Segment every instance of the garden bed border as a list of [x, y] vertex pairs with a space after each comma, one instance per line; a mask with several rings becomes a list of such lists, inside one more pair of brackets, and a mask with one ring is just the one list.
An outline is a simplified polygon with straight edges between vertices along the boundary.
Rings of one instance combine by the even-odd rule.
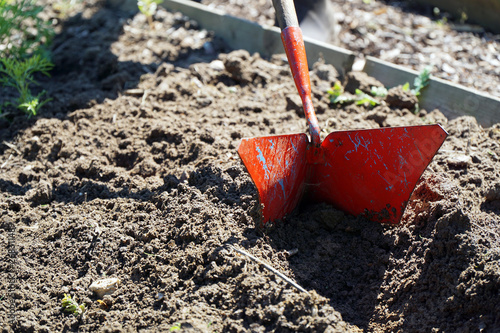
[[[223, 12], [189, 0], [165, 0], [161, 5], [169, 11], [178, 11], [198, 22], [202, 28], [212, 31], [234, 49], [244, 49], [252, 53], [257, 52], [265, 57], [284, 52], [278, 28], [262, 25], [243, 19], [228, 15]], [[422, 93], [420, 107], [429, 111], [439, 109], [449, 120], [466, 115], [474, 116], [482, 126], [488, 127], [500, 122], [500, 99], [442, 79], [431, 77], [429, 85]], [[351, 70], [355, 59], [354, 53], [345, 49], [305, 37], [305, 42], [310, 66], [321, 57], [328, 63], [333, 65], [342, 75]], [[413, 83], [414, 78], [418, 75], [416, 71], [369, 56], [367, 56], [363, 71], [382, 82], [388, 88], [407, 83]]]

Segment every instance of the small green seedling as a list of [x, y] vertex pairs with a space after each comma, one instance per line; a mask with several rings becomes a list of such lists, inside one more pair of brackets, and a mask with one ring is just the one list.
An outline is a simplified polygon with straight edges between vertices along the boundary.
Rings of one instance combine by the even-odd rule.
[[81, 315], [85, 312], [86, 308], [85, 309], [85, 304], [78, 305], [78, 304], [75, 299], [72, 298], [71, 295], [64, 294], [64, 298], [62, 300], [62, 310], [65, 312], [70, 313], [77, 317]]
[[51, 99], [47, 99], [41, 102], [40, 98], [45, 94], [45, 90], [36, 96], [31, 95], [30, 84], [37, 84], [33, 77], [34, 73], [39, 72], [47, 76], [50, 76], [48, 72], [53, 68], [53, 64], [46, 58], [44, 58], [39, 55], [34, 55], [29, 58], [22, 61], [15, 59], [4, 58], [0, 59], [0, 74], [5, 74], [0, 77], [0, 84], [6, 86], [15, 88], [18, 92], [19, 96], [14, 103], [8, 102], [5, 104], [14, 106], [31, 116], [36, 115], [41, 107]]
[[358, 89], [357, 88], [355, 92], [356, 94], [356, 105], [368, 105], [372, 106], [372, 107], [377, 105], [381, 103], [380, 102], [369, 95]]
[[6, 102], [0, 105], [0, 115], [6, 106], [14, 106], [30, 115], [36, 115], [40, 109], [48, 100], [42, 102], [41, 98], [45, 91], [33, 97], [29, 88], [30, 84], [35, 83], [33, 76], [35, 72], [40, 71], [46, 75], [53, 66], [49, 61], [48, 50], [45, 46], [50, 42], [55, 33], [50, 23], [39, 17], [44, 7], [36, 4], [37, 0], [0, 0], [0, 46], [3, 46], [0, 61], [0, 86], [8, 86], [16, 88], [20, 97], [13, 102]]
[[385, 98], [387, 96], [388, 92], [388, 90], [384, 87], [378, 87], [372, 86], [371, 91], [372, 92], [370, 92], [372, 96], [377, 97]]
[[[356, 95], [346, 94], [343, 87], [339, 81], [336, 81], [333, 87], [327, 91], [331, 102], [341, 104], [356, 103], [356, 105], [368, 105], [373, 107], [381, 103], [379, 99], [385, 98], [388, 94], [387, 88], [383, 87], [378, 87], [372, 86], [369, 94], [366, 93], [359, 89], [356, 89], [355, 94]], [[430, 74], [432, 67], [428, 66], [414, 79], [414, 87], [412, 90], [408, 82], [402, 86], [403, 91], [409, 91], [416, 96], [420, 96], [421, 92], [430, 82]], [[418, 112], [418, 104], [416, 110]]]
[[[375, 106], [381, 103], [371, 96], [358, 89], [356, 89], [354, 96], [349, 94], [345, 94], [344, 90], [340, 82], [338, 80], [333, 87], [326, 92], [330, 95], [330, 101], [333, 103], [346, 104], [355, 102], [358, 105], [363, 105], [368, 104], [371, 106]], [[376, 97], [385, 97], [387, 94], [387, 90], [383, 87], [379, 88], [375, 87], [372, 87], [371, 94]]]
[[344, 90], [340, 82], [341, 81], [336, 81], [333, 87], [326, 92], [330, 95], [330, 99], [332, 103], [339, 103], [339, 98], [344, 92]]
[[466, 12], [464, 11], [462, 11], [460, 17], [461, 15], [460, 22], [461, 24], [465, 24], [468, 19], [468, 16]]
[[51, 100], [53, 100], [50, 98], [45, 100], [41, 102], [39, 98], [47, 92], [44, 91], [35, 97], [31, 96], [23, 103], [20, 103], [18, 106], [19, 109], [26, 113], [30, 116], [32, 115], [36, 115], [42, 106]]
[[414, 82], [414, 88], [410, 90], [410, 86], [409, 82], [407, 82], [403, 85], [402, 89], [405, 91], [409, 91], [415, 95], [416, 97], [420, 96], [422, 89], [424, 89], [429, 84], [432, 67], [430, 66], [426, 66], [419, 74], [415, 79]]
[[55, 33], [50, 23], [44, 20], [38, 16], [42, 11], [44, 7], [36, 4], [37, 0], [0, 0], [0, 45], [2, 45], [2, 58], [15, 58], [20, 59], [31, 53], [36, 53], [40, 50], [42, 45], [50, 42]]
[[155, 13], [157, 9], [158, 4], [162, 4], [163, 0], [138, 0], [137, 3], [139, 10], [147, 17], [148, 23], [151, 29], [154, 29], [153, 20], [152, 18]]
[[169, 331], [177, 331], [181, 330], [181, 324], [179, 323], [174, 324], [172, 327], [170, 327]]
[[426, 87], [429, 84], [430, 80], [430, 74], [432, 67], [428, 66], [426, 66], [415, 79], [414, 82], [414, 89], [412, 89], [412, 93], [413, 93], [417, 96], [419, 96], [422, 89]]
[[326, 92], [330, 95], [330, 101], [333, 103], [346, 104], [351, 103], [355, 101], [355, 99], [352, 95], [348, 94], [345, 94], [344, 89], [340, 82], [336, 81], [333, 87]]
[[[422, 90], [429, 84], [432, 67], [430, 66], [426, 66], [419, 74], [415, 79], [414, 82], [414, 88], [412, 89], [411, 90], [409, 82], [406, 82], [402, 87], [403, 91], [409, 91], [413, 94], [418, 97], [420, 96]], [[417, 102], [414, 112], [415, 114], [419, 112], [420, 108], [419, 104]]]

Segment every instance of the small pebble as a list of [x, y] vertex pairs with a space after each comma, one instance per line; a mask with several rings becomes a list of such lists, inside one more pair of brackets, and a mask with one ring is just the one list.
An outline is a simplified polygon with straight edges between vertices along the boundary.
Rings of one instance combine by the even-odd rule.
[[465, 167], [472, 163], [472, 159], [470, 156], [466, 155], [452, 155], [454, 156], [450, 156], [447, 160], [448, 165], [452, 167]]
[[91, 291], [95, 293], [101, 298], [105, 295], [109, 295], [113, 293], [117, 290], [119, 283], [120, 285], [120, 280], [117, 278], [107, 278], [105, 279], [97, 280], [92, 283], [89, 288]]
[[210, 66], [211, 69], [218, 71], [223, 71], [225, 68], [224, 63], [220, 60], [215, 60], [211, 62], [209, 66]]

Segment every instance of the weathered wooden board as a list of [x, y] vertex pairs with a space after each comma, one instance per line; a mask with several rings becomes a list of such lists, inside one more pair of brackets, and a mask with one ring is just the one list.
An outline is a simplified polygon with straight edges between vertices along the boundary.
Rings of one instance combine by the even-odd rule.
[[[438, 109], [450, 119], [465, 115], [474, 116], [482, 126], [488, 127], [496, 123], [500, 123], [500, 99], [492, 97], [477, 91], [437, 78], [432, 77], [428, 87], [423, 90], [421, 96], [420, 101], [421, 107], [429, 111]], [[418, 72], [371, 57], [367, 57], [367, 59], [364, 70], [367, 74], [379, 80], [388, 88], [404, 84], [408, 82], [412, 85], [416, 76], [418, 76]]]
[[[173, 11], [178, 11], [195, 20], [205, 29], [210, 30], [223, 39], [233, 48], [238, 49], [244, 49], [252, 53], [257, 52], [265, 57], [284, 52], [281, 40], [279, 28], [275, 27], [264, 26], [239, 18], [224, 14], [222, 11], [205, 6], [192, 1], [182, 0], [165, 0], [161, 5], [168, 10]], [[351, 68], [354, 60], [354, 54], [347, 50], [340, 48], [308, 38], [304, 38], [307, 51], [308, 61], [310, 65], [317, 61], [320, 57], [324, 58], [325, 62], [332, 65], [342, 74]]]

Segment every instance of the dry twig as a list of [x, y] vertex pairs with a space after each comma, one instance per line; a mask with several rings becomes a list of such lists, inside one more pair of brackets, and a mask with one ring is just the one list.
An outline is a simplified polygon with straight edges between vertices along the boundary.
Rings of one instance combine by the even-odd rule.
[[242, 255], [246, 256], [256, 263], [260, 264], [265, 268], [279, 277], [289, 284], [291, 285], [300, 291], [309, 294], [308, 291], [307, 291], [295, 282], [278, 271], [269, 265], [245, 251], [238, 249], [232, 245], [228, 245], [229, 247], [238, 253]]
[[8, 159], [0, 166], [0, 169], [3, 169], [7, 164], [9, 162], [13, 155], [11, 154], [10, 154]]

